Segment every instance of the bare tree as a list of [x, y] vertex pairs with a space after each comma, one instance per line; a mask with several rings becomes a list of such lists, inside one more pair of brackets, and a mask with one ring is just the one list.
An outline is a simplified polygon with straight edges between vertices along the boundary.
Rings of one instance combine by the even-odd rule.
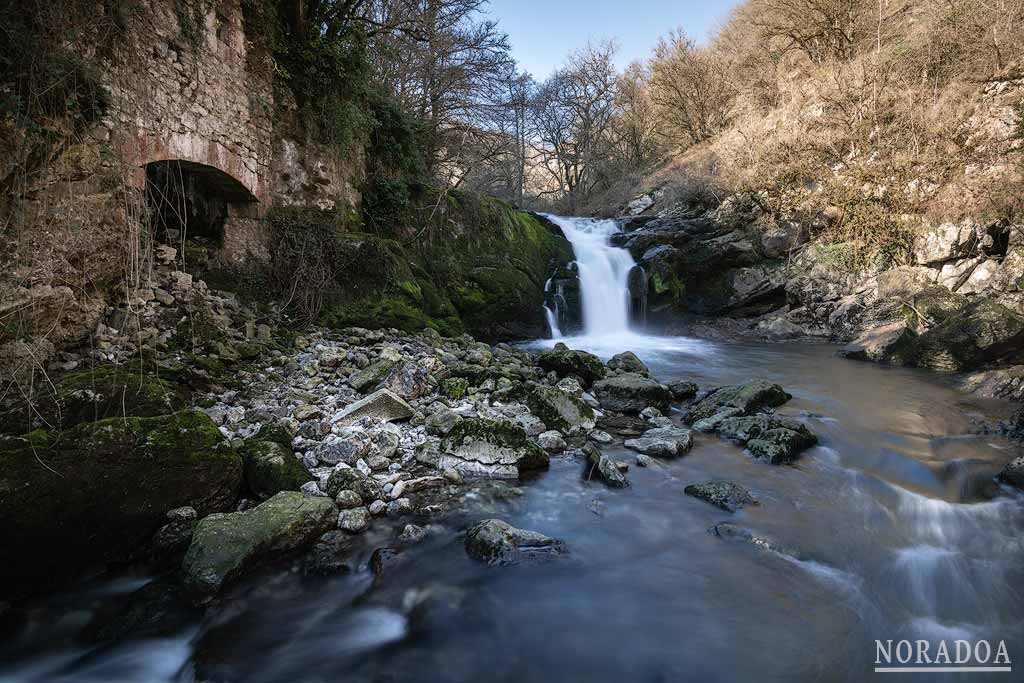
[[649, 90], [650, 73], [648, 68], [640, 62], [633, 62], [619, 78], [616, 87], [616, 110], [611, 123], [610, 132], [616, 155], [620, 159], [626, 171], [635, 171], [641, 169], [653, 160], [657, 152], [657, 116]]
[[729, 121], [736, 93], [729, 76], [729, 69], [719, 53], [699, 48], [680, 30], [659, 41], [651, 65], [650, 93], [660, 120], [662, 134], [673, 143], [682, 146], [699, 143], [710, 138], [722, 129]]
[[601, 179], [600, 166], [609, 156], [608, 132], [614, 112], [617, 75], [613, 62], [616, 46], [612, 41], [589, 45], [585, 50], [571, 54], [565, 66], [554, 74], [540, 86], [531, 108], [535, 128], [534, 147], [543, 168], [552, 176], [570, 211], [574, 211], [593, 190]]
[[830, 59], [849, 60], [854, 54], [857, 40], [871, 16], [869, 0], [756, 0], [757, 8], [755, 20], [765, 40], [780, 41], [782, 51], [797, 50], [803, 53], [814, 63], [820, 64]]

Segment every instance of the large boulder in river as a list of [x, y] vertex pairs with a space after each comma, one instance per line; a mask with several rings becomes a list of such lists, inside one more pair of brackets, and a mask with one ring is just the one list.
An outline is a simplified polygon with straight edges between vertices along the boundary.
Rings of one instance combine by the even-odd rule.
[[913, 364], [920, 367], [957, 372], [974, 370], [989, 362], [1020, 355], [1024, 339], [1024, 319], [993, 299], [982, 297], [969, 302], [940, 322], [936, 322], [913, 341]]
[[442, 470], [452, 468], [462, 476], [506, 479], [517, 478], [527, 471], [549, 467], [549, 457], [546, 451], [530, 440], [523, 428], [511, 422], [473, 418], [457, 423], [442, 441], [439, 449], [421, 448], [417, 453], [417, 459]]
[[618, 370], [649, 376], [650, 372], [648, 367], [644, 364], [642, 360], [629, 350], [615, 355], [608, 361], [607, 366], [613, 370]]
[[534, 385], [527, 394], [527, 404], [531, 412], [543, 421], [548, 428], [557, 430], [569, 435], [585, 433], [594, 428], [596, 424], [593, 409], [579, 399], [557, 388], [541, 385]]
[[191, 543], [182, 564], [183, 584], [196, 597], [208, 596], [218, 592], [226, 582], [237, 577], [246, 569], [261, 559], [295, 550], [309, 544], [336, 526], [338, 513], [333, 501], [325, 497], [307, 496], [299, 492], [283, 491], [251, 510], [226, 514], [214, 514], [200, 520], [194, 531]]
[[718, 426], [719, 435], [743, 443], [754, 456], [774, 464], [780, 464], [795, 460], [800, 452], [817, 444], [818, 439], [804, 424], [795, 419], [773, 415], [756, 415], [743, 417], [734, 417], [723, 420]]
[[249, 440], [239, 450], [243, 460], [243, 471], [246, 487], [253, 496], [260, 500], [268, 498], [281, 491], [287, 490], [298, 491], [307, 481], [314, 481], [313, 477], [300, 460], [295, 457], [291, 449], [273, 441]]
[[538, 363], [545, 371], [554, 372], [560, 377], [573, 376], [579, 378], [583, 383], [585, 387], [589, 387], [593, 382], [606, 376], [606, 368], [598, 357], [588, 352], [568, 349], [564, 344], [559, 344], [556, 348], [542, 352], [538, 357]]
[[685, 419], [690, 424], [711, 417], [724, 410], [735, 409], [745, 416], [765, 409], [780, 406], [792, 398], [780, 385], [763, 380], [755, 380], [743, 384], [723, 387], [714, 390], [692, 407]]
[[472, 527], [466, 532], [465, 545], [467, 554], [478, 561], [493, 565], [504, 565], [517, 563], [526, 560], [546, 559], [567, 553], [563, 542], [533, 531], [519, 529], [499, 519], [487, 519]]
[[625, 373], [596, 382], [593, 389], [603, 408], [617, 412], [636, 415], [648, 407], [654, 407], [662, 411], [668, 410], [672, 397], [670, 389], [652, 379], [636, 373]]
[[121, 559], [149, 538], [166, 522], [165, 514], [171, 509], [189, 506], [204, 514], [224, 509], [236, 500], [242, 476], [242, 462], [207, 415], [197, 410], [182, 410], [173, 415], [154, 417], [118, 417], [80, 425], [55, 435], [39, 430], [18, 438], [0, 437], [0, 539], [0, 574], [4, 579], [2, 593], [37, 588], [53, 580], [68, 577], [86, 567]]

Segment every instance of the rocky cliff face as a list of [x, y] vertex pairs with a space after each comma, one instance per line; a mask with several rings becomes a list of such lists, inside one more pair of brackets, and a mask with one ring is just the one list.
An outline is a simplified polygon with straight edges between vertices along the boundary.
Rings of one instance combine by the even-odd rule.
[[[952, 371], [971, 371], [996, 363], [1019, 362], [1024, 341], [1024, 227], [1004, 221], [981, 222], [970, 220], [922, 226], [911, 246], [911, 265], [852, 267], [853, 245], [808, 239], [813, 229], [794, 225], [792, 230], [760, 231], [755, 225], [757, 209], [730, 198], [712, 212], [699, 212], [676, 206], [655, 213], [621, 219], [625, 230], [616, 240], [633, 253], [650, 278], [650, 307], [701, 320], [673, 324], [675, 330], [705, 332], [716, 327], [721, 334], [774, 340], [813, 337], [853, 343], [844, 352], [855, 358]], [[708, 325], [706, 316], [714, 316], [715, 324]]]

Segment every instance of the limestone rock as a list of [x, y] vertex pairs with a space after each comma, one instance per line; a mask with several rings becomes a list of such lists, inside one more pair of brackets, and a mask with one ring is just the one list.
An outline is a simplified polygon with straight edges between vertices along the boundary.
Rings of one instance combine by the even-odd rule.
[[405, 420], [411, 418], [414, 412], [410, 405], [404, 400], [388, 389], [384, 388], [376, 391], [368, 396], [349, 405], [333, 419], [335, 425], [344, 426], [351, 425], [361, 418], [369, 416], [387, 422]]
[[625, 440], [624, 447], [650, 456], [672, 458], [687, 453], [692, 447], [692, 434], [689, 429], [673, 427], [662, 427], [646, 431], [640, 438]]
[[559, 377], [572, 376], [579, 378], [585, 387], [589, 387], [593, 382], [606, 376], [606, 368], [598, 357], [585, 351], [571, 350], [563, 346], [543, 352], [538, 357], [538, 364], [546, 371], [554, 371]]
[[735, 512], [747, 505], [756, 505], [757, 501], [747, 490], [733, 483], [725, 481], [710, 481], [705, 483], [691, 484], [685, 487], [684, 493], [702, 500], [729, 512]]
[[455, 426], [442, 443], [438, 454], [436, 467], [442, 470], [451, 468], [463, 476], [493, 478], [517, 478], [525, 471], [549, 467], [549, 456], [544, 450], [529, 440], [525, 431], [513, 423], [476, 418], [464, 420]]
[[210, 515], [198, 523], [182, 565], [184, 586], [193, 594], [200, 597], [217, 593], [226, 582], [236, 578], [254, 563], [264, 557], [295, 550], [311, 543], [335, 526], [337, 515], [333, 502], [326, 498], [304, 496], [300, 493], [285, 491], [278, 494], [253, 509], [243, 512]]
[[579, 399], [559, 389], [542, 385], [537, 385], [531, 388], [527, 396], [527, 404], [531, 412], [543, 421], [549, 429], [555, 429], [566, 434], [581, 434], [593, 429], [596, 423], [593, 410]]
[[618, 463], [606, 455], [592, 443], [587, 443], [582, 449], [588, 460], [587, 477], [589, 479], [596, 475], [607, 485], [612, 488], [624, 488], [629, 486], [629, 482], [620, 469]]
[[724, 408], [734, 408], [740, 410], [742, 415], [748, 415], [766, 408], [776, 407], [787, 402], [791, 397], [780, 385], [763, 380], [754, 380], [743, 384], [718, 388], [696, 404], [686, 416], [687, 423], [692, 424], [699, 420], [713, 416]]
[[615, 355], [608, 361], [607, 366], [613, 370], [617, 370], [649, 376], [650, 372], [648, 367], [631, 351], [627, 351]]
[[672, 395], [667, 387], [651, 379], [635, 373], [626, 373], [598, 381], [594, 386], [594, 392], [604, 408], [612, 411], [635, 415], [651, 405], [663, 411], [668, 410]]

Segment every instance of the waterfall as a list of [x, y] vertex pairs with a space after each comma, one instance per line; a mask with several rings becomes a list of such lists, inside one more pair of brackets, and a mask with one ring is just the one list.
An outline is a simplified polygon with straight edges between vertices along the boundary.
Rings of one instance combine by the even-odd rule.
[[560, 227], [573, 248], [578, 268], [582, 306], [583, 334], [589, 336], [615, 335], [629, 331], [629, 314], [630, 302], [628, 282], [630, 271], [636, 264], [629, 251], [610, 245], [610, 236], [620, 230], [615, 220], [556, 216], [546, 215], [549, 219]]

